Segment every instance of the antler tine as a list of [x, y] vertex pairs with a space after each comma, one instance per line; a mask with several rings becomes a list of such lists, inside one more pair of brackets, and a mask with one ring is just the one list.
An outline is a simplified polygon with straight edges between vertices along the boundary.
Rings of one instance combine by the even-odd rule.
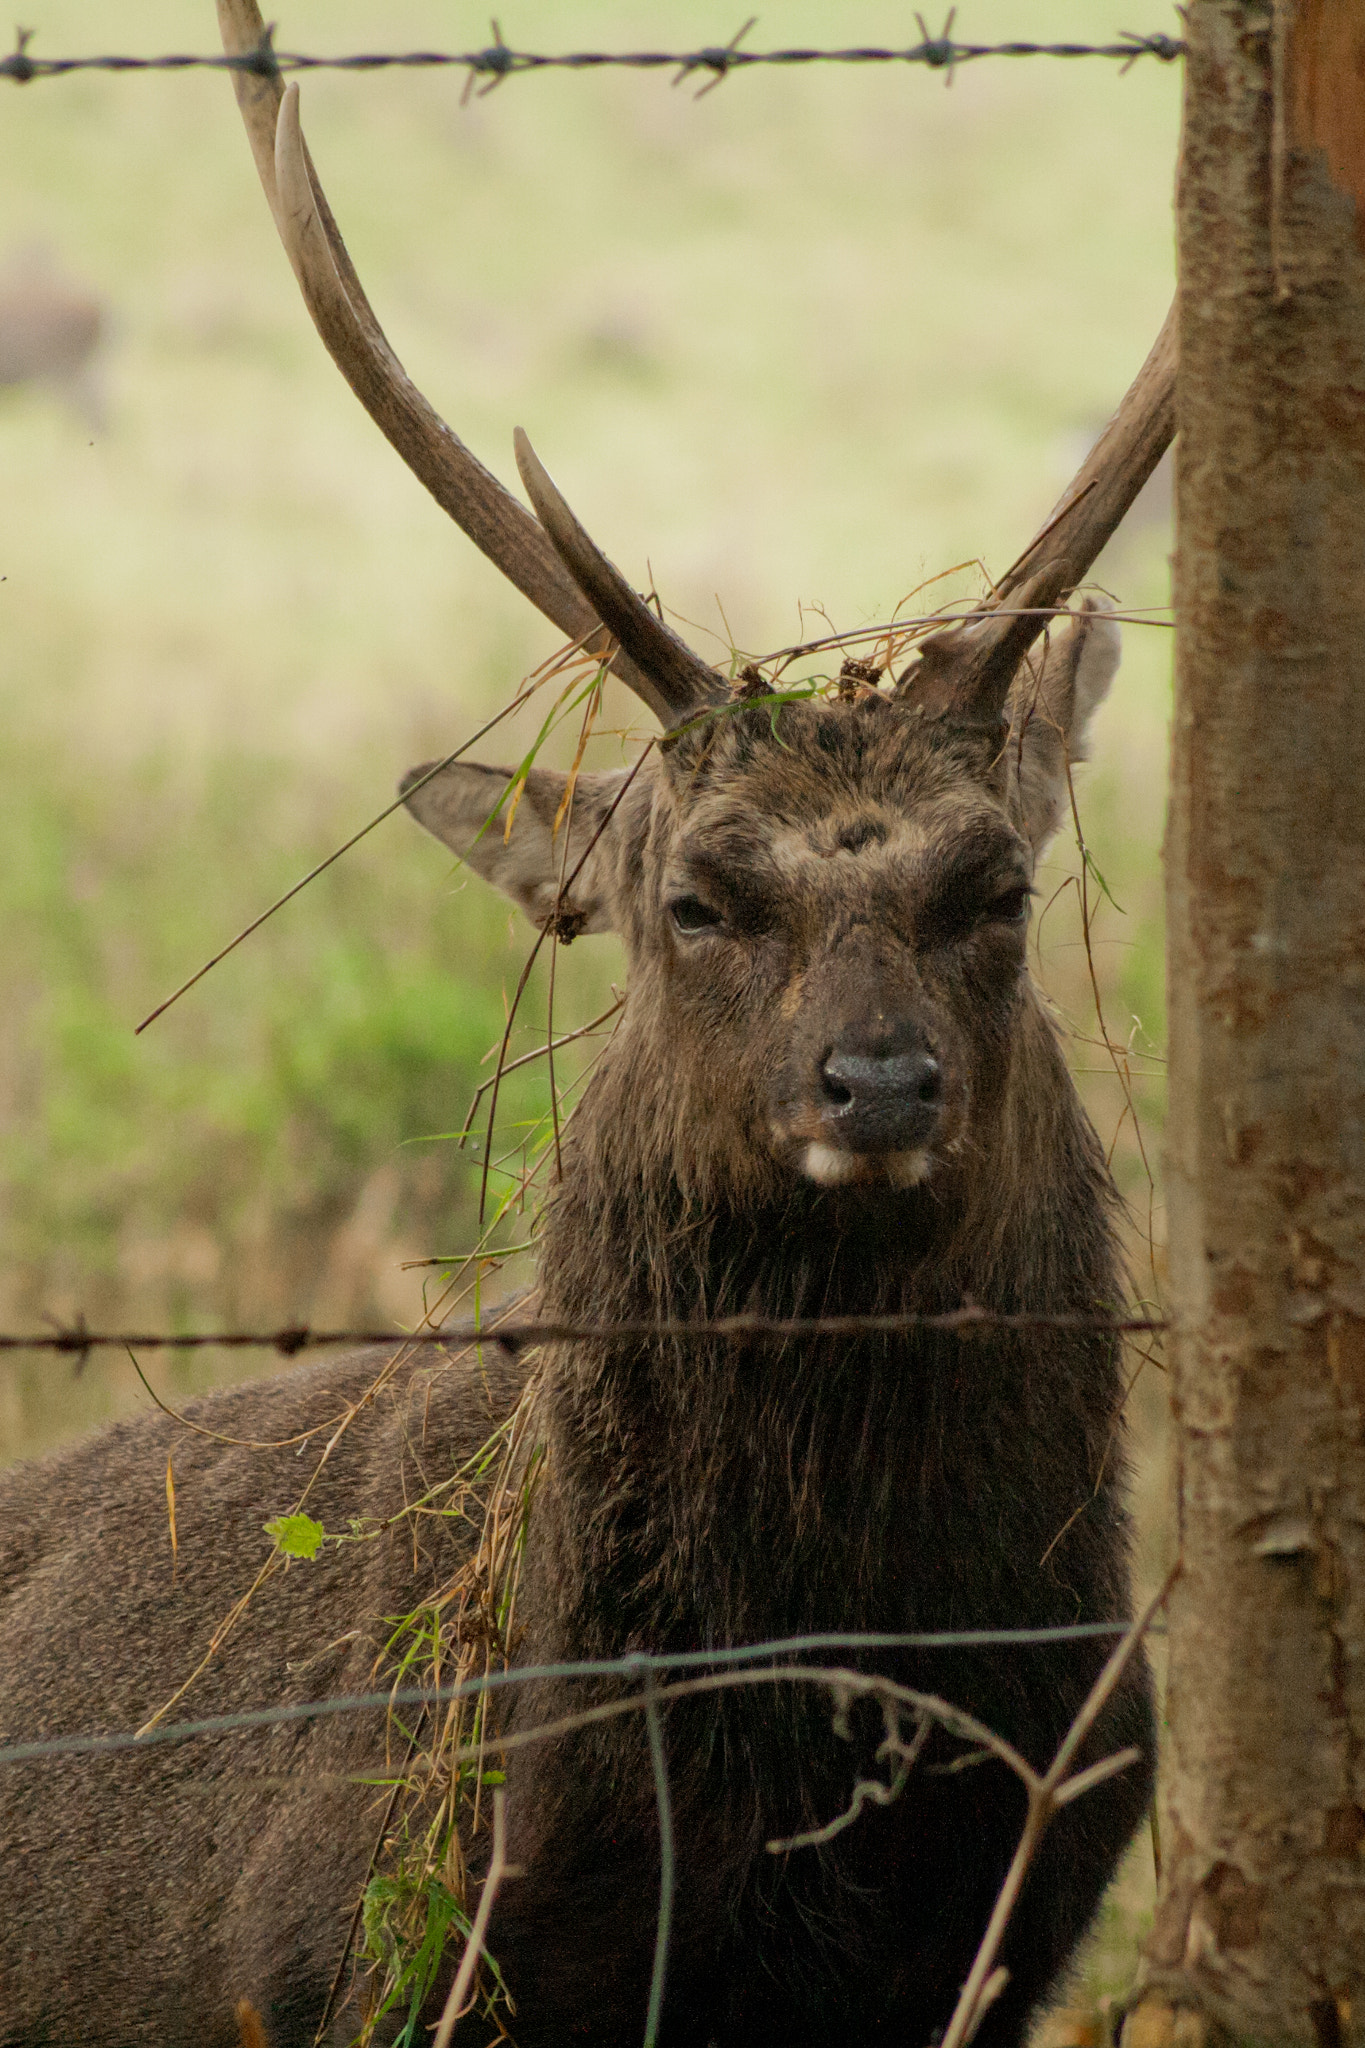
[[[265, 194], [314, 324], [345, 379], [402, 458], [450, 516], [515, 586], [566, 635], [604, 653], [611, 639], [560, 560], [542, 527], [458, 438], [407, 377], [371, 308], [313, 170], [299, 124], [297, 86], [283, 87], [278, 77], [235, 71], [235, 90]], [[261, 47], [266, 33], [256, 0], [217, 0], [220, 31], [228, 55], [246, 55]], [[676, 720], [680, 708], [621, 647], [611, 658], [611, 668], [666, 724]]]
[[[279, 74], [234, 70], [232, 76], [234, 90], [265, 195], [287, 251], [288, 245], [280, 220], [275, 163], [279, 111], [285, 88]], [[354, 314], [372, 343], [390, 355], [392, 351], [368, 300], [319, 183], [305, 142], [303, 146], [304, 159], [318, 212], [333, 260]], [[260, 49], [267, 34], [256, 0], [216, 0], [220, 32], [226, 55], [243, 57]]]
[[[897, 692], [928, 712], [988, 723], [999, 720], [1020, 661], [1048, 622], [1047, 614], [1082, 582], [1170, 444], [1175, 431], [1176, 308], [1173, 304], [1153, 347], [1115, 415], [1037, 536], [967, 623], [922, 642], [919, 659], [902, 675]], [[1010, 616], [993, 616], [1008, 607]]]
[[680, 720], [706, 704], [723, 702], [729, 693], [713, 670], [650, 608], [590, 538], [539, 461], [523, 429], [516, 428], [513, 441], [518, 469], [539, 519], [570, 575], [621, 645], [668, 697], [674, 717]]

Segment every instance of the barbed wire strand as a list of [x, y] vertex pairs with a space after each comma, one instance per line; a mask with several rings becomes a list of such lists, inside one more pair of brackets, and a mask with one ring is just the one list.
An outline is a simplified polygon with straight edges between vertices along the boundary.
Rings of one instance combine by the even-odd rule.
[[598, 1323], [547, 1321], [453, 1330], [314, 1329], [307, 1325], [288, 1325], [271, 1332], [108, 1332], [88, 1329], [82, 1322], [44, 1332], [0, 1333], [0, 1353], [49, 1352], [83, 1358], [95, 1350], [272, 1349], [289, 1358], [304, 1350], [342, 1345], [438, 1344], [444, 1347], [495, 1346], [513, 1355], [541, 1343], [660, 1340], [679, 1342], [770, 1340], [783, 1342], [815, 1337], [891, 1336], [923, 1331], [969, 1337], [984, 1330], [1152, 1334], [1169, 1330], [1166, 1317], [1058, 1312], [994, 1311], [970, 1302], [955, 1309], [938, 1312], [896, 1312], [777, 1318], [747, 1312], [706, 1320], [626, 1320]]
[[790, 47], [755, 51], [740, 45], [755, 17], [726, 46], [708, 45], [689, 50], [534, 52], [506, 45], [495, 25], [495, 42], [481, 49], [463, 52], [434, 50], [382, 51], [328, 55], [275, 50], [269, 32], [255, 50], [237, 54], [168, 53], [150, 56], [116, 54], [45, 57], [31, 53], [32, 31], [19, 30], [14, 50], [0, 61], [0, 75], [20, 85], [81, 73], [127, 74], [196, 71], [242, 72], [266, 78], [321, 71], [367, 74], [388, 70], [454, 70], [466, 73], [466, 93], [477, 84], [482, 95], [514, 76], [551, 71], [579, 73], [609, 69], [673, 71], [675, 84], [706, 73], [705, 93], [733, 73], [768, 67], [790, 68], [817, 64], [918, 66], [943, 73], [949, 83], [957, 67], [991, 58], [1106, 59], [1119, 62], [1124, 73], [1142, 56], [1170, 65], [1185, 55], [1185, 41], [1168, 34], [1121, 31], [1110, 42], [966, 42], [951, 36], [951, 15], [944, 31], [910, 46]]

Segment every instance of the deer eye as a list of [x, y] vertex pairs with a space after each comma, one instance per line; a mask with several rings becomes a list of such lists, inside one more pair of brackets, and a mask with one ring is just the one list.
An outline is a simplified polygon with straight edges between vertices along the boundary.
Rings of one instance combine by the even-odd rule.
[[721, 922], [720, 914], [695, 895], [686, 895], [673, 900], [668, 906], [675, 928], [684, 935], [694, 935], [717, 928]]
[[1027, 920], [1029, 905], [1033, 892], [1028, 886], [1020, 885], [1003, 892], [989, 903], [983, 913], [984, 920], [996, 923], [1016, 925], [1023, 923]]

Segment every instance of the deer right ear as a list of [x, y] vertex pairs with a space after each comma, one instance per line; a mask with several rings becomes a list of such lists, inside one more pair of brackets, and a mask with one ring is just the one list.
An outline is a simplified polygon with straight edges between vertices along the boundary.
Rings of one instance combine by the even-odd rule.
[[612, 883], [616, 852], [613, 805], [628, 771], [577, 774], [571, 805], [564, 805], [567, 776], [544, 768], [529, 771], [513, 812], [513, 770], [457, 761], [431, 774], [432, 763], [411, 770], [399, 786], [411, 814], [464, 862], [514, 900], [543, 929], [558, 910], [561, 937], [613, 929]]
[[1070, 795], [1068, 765], [1088, 758], [1090, 722], [1108, 692], [1120, 659], [1119, 626], [1088, 598], [1050, 637], [1043, 650], [1026, 658], [1013, 688], [1011, 703], [1013, 727], [1010, 750], [1018, 766], [1018, 799], [1024, 828], [1036, 855], [1040, 855], [1069, 809]]

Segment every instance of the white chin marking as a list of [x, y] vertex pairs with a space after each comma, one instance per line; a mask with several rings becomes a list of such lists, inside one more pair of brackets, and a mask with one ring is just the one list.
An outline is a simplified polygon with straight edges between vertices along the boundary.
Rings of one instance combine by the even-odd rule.
[[806, 1147], [800, 1161], [801, 1169], [807, 1178], [822, 1186], [836, 1186], [882, 1179], [902, 1188], [917, 1185], [927, 1178], [932, 1167], [927, 1148], [878, 1154], [860, 1154], [833, 1147], [820, 1142], [811, 1142]]
[[932, 1164], [927, 1147], [915, 1150], [898, 1152], [888, 1156], [885, 1163], [884, 1170], [895, 1185], [902, 1187], [918, 1185], [928, 1178]]
[[846, 1183], [858, 1179], [862, 1161], [860, 1155], [844, 1152], [819, 1142], [812, 1142], [806, 1147], [801, 1164], [805, 1175], [819, 1185], [830, 1186]]

